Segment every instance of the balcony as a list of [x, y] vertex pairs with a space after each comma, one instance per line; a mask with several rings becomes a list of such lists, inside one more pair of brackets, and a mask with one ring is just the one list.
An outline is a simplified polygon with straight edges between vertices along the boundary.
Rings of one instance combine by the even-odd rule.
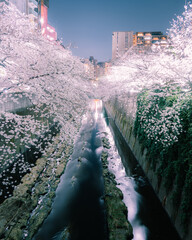
[[137, 37], [143, 37], [144, 35], [144, 33], [140, 32], [138, 32], [137, 35]]
[[35, 11], [33, 10], [35, 9], [29, 8], [29, 15], [31, 15], [33, 17], [38, 17], [38, 13]]
[[29, 0], [29, 6], [32, 8], [37, 8], [38, 6], [38, 2], [35, 0]]
[[151, 41], [152, 40], [152, 36], [148, 35], [145, 35], [144, 38], [145, 41], [148, 41], [146, 40]]

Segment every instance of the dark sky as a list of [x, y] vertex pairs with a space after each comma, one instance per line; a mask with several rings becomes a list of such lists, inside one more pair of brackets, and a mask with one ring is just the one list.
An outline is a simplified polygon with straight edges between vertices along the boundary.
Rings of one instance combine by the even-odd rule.
[[168, 28], [170, 28], [170, 23], [177, 15], [181, 15], [184, 9], [185, 0], [50, 0], [50, 5], [48, 15], [49, 22], [54, 28], [55, 26], [59, 38], [62, 38], [65, 46], [71, 45], [71, 49], [74, 55], [86, 58], [93, 56], [99, 61], [106, 61], [111, 59], [112, 46], [112, 31], [132, 31], [136, 32], [141, 31], [161, 31], [165, 34]]

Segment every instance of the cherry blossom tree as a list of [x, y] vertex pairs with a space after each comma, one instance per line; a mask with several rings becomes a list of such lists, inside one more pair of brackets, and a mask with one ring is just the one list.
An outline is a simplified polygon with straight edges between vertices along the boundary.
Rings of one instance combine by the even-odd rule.
[[[44, 136], [43, 142], [48, 141], [49, 143], [52, 125], [57, 128], [56, 132], [60, 132], [60, 141], [72, 141], [78, 130], [83, 113], [86, 109], [88, 98], [92, 96], [89, 76], [85, 72], [84, 66], [78, 58], [73, 56], [69, 50], [65, 49], [57, 42], [51, 42], [43, 37], [38, 29], [35, 29], [28, 17], [19, 12], [14, 5], [6, 1], [0, 3], [0, 103], [1, 109], [0, 123], [1, 121], [0, 130], [1, 139], [0, 148], [0, 177], [6, 174], [6, 170], [11, 164], [13, 165], [12, 172], [16, 167], [16, 160], [21, 158], [20, 170], [24, 172], [28, 171], [31, 166], [24, 164], [24, 160], [21, 156], [23, 152], [34, 146], [42, 153], [44, 152], [43, 144], [38, 140]], [[19, 109], [19, 104], [27, 98], [29, 105], [24, 109], [5, 111], [4, 105], [10, 103], [16, 103]], [[12, 182], [7, 179], [4, 183]]]

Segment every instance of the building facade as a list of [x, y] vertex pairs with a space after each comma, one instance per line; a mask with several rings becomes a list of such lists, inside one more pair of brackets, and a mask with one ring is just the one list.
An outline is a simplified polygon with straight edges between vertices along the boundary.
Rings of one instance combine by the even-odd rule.
[[8, 0], [11, 2], [18, 8], [18, 10], [25, 14], [29, 16], [31, 23], [35, 26], [33, 27], [41, 29], [42, 35], [44, 35], [48, 40], [52, 41], [56, 41], [57, 39], [57, 33], [55, 30], [55, 28], [48, 24], [48, 16], [49, 0]]
[[15, 5], [20, 12], [24, 13], [29, 16], [30, 20], [34, 25], [34, 26], [38, 27], [38, 4], [39, 4], [38, 0], [8, 0]]
[[29, 16], [31, 23], [35, 26], [33, 27], [37, 29], [39, 25], [39, 19], [38, 4], [38, 0], [26, 0], [26, 4], [27, 8], [26, 14]]
[[88, 59], [89, 58], [85, 59], [81, 59], [81, 61], [84, 65], [85, 72], [88, 73], [91, 80], [95, 80], [95, 61], [96, 61], [92, 56], [90, 60], [90, 58]]
[[168, 45], [167, 36], [165, 35], [161, 32], [138, 32], [134, 33], [131, 31], [129, 32], [113, 32], [112, 37], [112, 61], [114, 61], [123, 56], [132, 46], [138, 48], [134, 48], [139, 52], [142, 52], [149, 51], [150, 48], [153, 44], [153, 46], [157, 46], [164, 47]]
[[136, 32], [134, 35], [133, 41], [133, 45], [136, 46], [150, 46], [155, 45], [166, 46], [167, 44], [167, 36], [165, 35], [161, 32]]
[[112, 60], [115, 60], [121, 57], [126, 53], [129, 48], [133, 46], [133, 32], [131, 31], [129, 32], [113, 32], [112, 37]]
[[42, 0], [38, 1], [41, 2], [41, 6], [42, 4], [48, 8], [49, 8], [49, 0]]
[[97, 72], [96, 79], [98, 79], [100, 77], [105, 76], [109, 74], [110, 74], [110, 69], [112, 65], [111, 62], [98, 62], [97, 65]]
[[23, 13], [26, 13], [27, 9], [27, 0], [10, 0], [10, 2], [12, 2], [19, 10], [20, 11]]

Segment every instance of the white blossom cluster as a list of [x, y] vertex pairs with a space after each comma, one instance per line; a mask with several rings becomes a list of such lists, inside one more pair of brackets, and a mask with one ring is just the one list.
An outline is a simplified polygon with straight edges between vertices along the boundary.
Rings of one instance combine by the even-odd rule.
[[[171, 106], [163, 106], [163, 108], [160, 107], [158, 103], [156, 103], [156, 100], [160, 97], [158, 96], [147, 96], [147, 101], [143, 99], [144, 103], [144, 107], [138, 110], [138, 115], [140, 119], [140, 124], [147, 137], [152, 140], [156, 144], [160, 144], [164, 146], [165, 148], [169, 146], [178, 141], [178, 138], [182, 131], [183, 131], [180, 116], [180, 106], [179, 101], [177, 101]], [[138, 100], [142, 102], [142, 98]]]
[[[60, 131], [60, 141], [68, 140], [76, 134], [80, 123], [82, 114], [87, 105], [87, 100], [92, 95], [89, 78], [85, 72], [84, 66], [77, 57], [72, 56], [71, 52], [57, 42], [50, 42], [41, 35], [40, 30], [35, 29], [27, 16], [19, 12], [15, 6], [4, 1], [0, 3], [0, 107], [6, 104], [5, 99], [14, 104], [19, 104], [19, 101], [23, 96], [30, 100], [29, 113], [19, 114], [16, 111], [8, 112], [2, 107], [0, 114], [0, 171], [1, 177], [9, 166], [13, 166], [12, 170], [14, 171], [15, 160], [20, 158], [20, 163], [16, 166], [20, 168], [20, 172], [25, 172], [30, 169], [29, 165], [23, 163], [21, 152], [31, 148], [31, 146], [35, 146], [43, 152], [44, 150], [38, 144], [38, 138], [48, 131], [52, 124], [58, 124]], [[6, 179], [6, 184], [11, 183], [10, 179]], [[49, 139], [50, 136], [46, 136], [44, 140]], [[14, 95], [17, 94], [17, 99]]]

